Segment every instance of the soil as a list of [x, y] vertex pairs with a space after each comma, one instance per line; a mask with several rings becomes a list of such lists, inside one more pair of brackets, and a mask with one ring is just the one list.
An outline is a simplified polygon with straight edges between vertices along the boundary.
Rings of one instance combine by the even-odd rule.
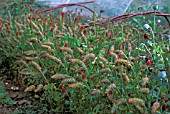
[[3, 84], [4, 88], [5, 86], [5, 91], [8, 97], [9, 97], [13, 100], [14, 104], [15, 105], [11, 105], [13, 106], [7, 104], [1, 105], [0, 103], [0, 114], [12, 114], [16, 109], [18, 107], [26, 103], [29, 104], [31, 103], [30, 99], [29, 94], [24, 93], [23, 91], [24, 85], [21, 85], [21, 83], [16, 75], [18, 75], [17, 73], [17, 69], [11, 69], [11, 66], [9, 65], [2, 65], [1, 63], [0, 67], [1, 65], [0, 72], [0, 80]]

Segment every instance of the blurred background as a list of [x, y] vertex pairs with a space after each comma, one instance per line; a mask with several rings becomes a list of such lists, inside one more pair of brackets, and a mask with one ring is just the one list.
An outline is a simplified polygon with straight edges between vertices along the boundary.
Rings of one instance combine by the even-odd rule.
[[[158, 4], [159, 7], [158, 11], [160, 11], [166, 13], [170, 13], [170, 0], [1, 0], [0, 5], [0, 13], [3, 13], [5, 6], [15, 6], [14, 8], [12, 9], [15, 10], [10, 12], [15, 13], [17, 12], [17, 7], [21, 7], [13, 5], [18, 1], [21, 3], [28, 2], [32, 3], [32, 6], [36, 8], [38, 5], [40, 9], [41, 10], [45, 8], [57, 6], [62, 4], [66, 4], [82, 2], [94, 1], [93, 3], [83, 4], [86, 6], [90, 8], [96, 12], [102, 16], [100, 17], [110, 17], [121, 14], [125, 13], [136, 12], [140, 12], [144, 11], [153, 10], [152, 7], [153, 4]], [[81, 10], [82, 10], [81, 14], [89, 16], [92, 16], [92, 13], [88, 10], [82, 7], [78, 6], [73, 6], [69, 7], [62, 8], [55, 10], [56, 12], [57, 15], [58, 13], [58, 11], [64, 11], [64, 12], [68, 11], [72, 11], [72, 13], [75, 13], [80, 11]]]
[[[86, 6], [87, 6], [94, 10], [99, 14], [102, 10], [102, 14], [100, 15], [107, 17], [113, 16], [127, 12], [134, 12], [145, 11], [152, 10], [151, 4], [158, 4], [159, 6], [159, 11], [161, 11], [165, 13], [170, 13], [170, 0], [95, 0], [95, 2], [94, 3], [86, 4]], [[47, 5], [51, 7], [56, 6], [62, 4], [75, 3], [79, 2], [83, 2], [92, 1], [90, 0], [35, 0], [35, 3], [42, 5]], [[61, 9], [64, 11], [68, 10], [72, 10], [76, 9], [78, 10], [83, 9], [83, 13], [90, 16], [91, 15], [90, 12], [83, 8], [78, 6], [72, 6], [74, 7], [69, 7]]]

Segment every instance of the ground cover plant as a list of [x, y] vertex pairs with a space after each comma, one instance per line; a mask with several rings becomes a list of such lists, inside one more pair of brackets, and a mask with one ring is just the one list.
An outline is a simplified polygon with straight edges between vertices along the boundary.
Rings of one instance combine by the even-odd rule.
[[[157, 11], [159, 5], [153, 5], [153, 11], [136, 13], [125, 14], [109, 18], [104, 18], [99, 16], [93, 10], [89, 9], [93, 14], [93, 18], [81, 15], [81, 10], [73, 14], [72, 11], [62, 12], [57, 11], [57, 15], [55, 9], [61, 8], [67, 5], [62, 5], [58, 7], [45, 9], [28, 3], [15, 2], [15, 3], [5, 8], [0, 16], [0, 35], [1, 65], [7, 62], [7, 57], [10, 61], [7, 70], [11, 70], [10, 75], [6, 75], [20, 88], [9, 88], [24, 94], [27, 100], [16, 101], [18, 96], [13, 97], [14, 103], [10, 102], [15, 110], [13, 113], [29, 113], [33, 114], [40, 113], [57, 113], [97, 114], [103, 114], [108, 113], [115, 114], [119, 114], [123, 113], [128, 114], [138, 113], [145, 114], [154, 114], [161, 113], [166, 114], [170, 113], [170, 65], [170, 31], [168, 14]], [[158, 20], [162, 20], [165, 18], [165, 24], [163, 27]], [[72, 5], [77, 5], [88, 9], [88, 7], [81, 6], [85, 3], [71, 4]], [[0, 88], [0, 99], [5, 99], [5, 94], [1, 94]], [[2, 108], [7, 105], [0, 102]], [[17, 7], [15, 13], [13, 7]], [[4, 79], [3, 75], [0, 77]], [[146, 16], [145, 14], [151, 14]], [[83, 21], [89, 19], [89, 21]], [[2, 74], [5, 72], [1, 71]]]

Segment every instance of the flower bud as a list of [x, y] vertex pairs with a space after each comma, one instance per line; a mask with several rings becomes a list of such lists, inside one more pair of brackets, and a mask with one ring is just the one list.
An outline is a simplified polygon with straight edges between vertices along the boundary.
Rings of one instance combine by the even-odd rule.
[[147, 24], [146, 24], [143, 26], [144, 30], [150, 30], [152, 28]]
[[158, 10], [158, 5], [156, 4], [154, 4], [153, 7], [154, 10]]

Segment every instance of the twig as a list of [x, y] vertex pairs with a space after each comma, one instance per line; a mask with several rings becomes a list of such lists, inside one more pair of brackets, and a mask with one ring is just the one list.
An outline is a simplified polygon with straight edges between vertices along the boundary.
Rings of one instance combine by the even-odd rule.
[[[66, 7], [75, 6], [76, 5], [81, 6], [89, 10], [89, 8], [85, 7], [87, 6], [82, 6], [82, 4], [92, 3], [96, 1], [90, 1], [88, 2], [82, 2], [69, 4], [64, 4], [50, 8], [47, 8], [43, 10], [38, 12], [38, 14], [40, 14], [44, 12], [45, 12], [56, 9]], [[93, 14], [93, 11], [91, 10], [89, 11], [92, 11]]]
[[167, 21], [170, 27], [170, 22], [167, 16], [164, 16]]
[[[119, 15], [111, 18], [110, 21], [118, 20], [127, 18], [136, 16], [141, 15], [143, 15], [154, 14], [154, 11], [147, 11], [149, 12], [144, 12], [132, 13]], [[167, 14], [157, 11], [155, 13], [157, 16], [164, 16], [167, 21], [170, 27], [170, 22], [168, 18], [166, 17], [169, 16], [170, 16], [170, 14]]]
[[[148, 11], [146, 12], [131, 13], [125, 14], [115, 16], [111, 18], [110, 17], [110, 21], [112, 21], [112, 22], [116, 20], [119, 20], [128, 18], [140, 15], [145, 15], [154, 14], [154, 12], [155, 11]], [[157, 16], [161, 16], [165, 17], [165, 18], [167, 21], [169, 25], [170, 28], [170, 22], [168, 18], [169, 16], [170, 18], [170, 14], [167, 14], [157, 11], [155, 13]], [[86, 25], [85, 28], [89, 27], [90, 26], [98, 25], [101, 23], [97, 22], [94, 24]], [[106, 21], [102, 23], [102, 26], [106, 24], [107, 23], [107, 19]]]
[[[112, 17], [110, 20], [110, 21], [123, 19], [136, 16], [141, 15], [155, 14], [154, 13], [154, 11], [149, 11], [147, 12], [142, 12], [134, 13], [124, 14]], [[165, 14], [161, 12], [157, 11], [155, 12], [157, 16], [170, 16], [170, 14]]]

